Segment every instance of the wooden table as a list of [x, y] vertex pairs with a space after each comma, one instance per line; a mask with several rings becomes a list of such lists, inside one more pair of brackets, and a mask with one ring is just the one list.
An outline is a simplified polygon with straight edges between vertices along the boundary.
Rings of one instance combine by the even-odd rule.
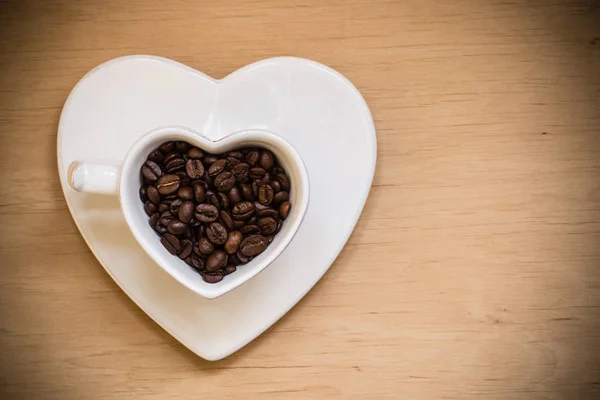
[[[0, 396], [4, 399], [447, 399], [599, 399], [600, 395], [600, 5], [599, 1], [494, 0], [278, 1], [27, 1], [0, 2], [0, 365]], [[167, 56], [219, 78], [250, 62], [277, 55], [295, 55], [321, 61], [346, 75], [363, 93], [373, 113], [378, 132], [379, 160], [371, 195], [353, 236], [327, 275], [288, 315], [243, 350], [218, 363], [200, 360], [156, 325], [123, 294], [90, 253], [71, 219], [60, 188], [55, 157], [57, 124], [61, 108], [71, 88], [88, 70], [108, 59], [136, 52]]]

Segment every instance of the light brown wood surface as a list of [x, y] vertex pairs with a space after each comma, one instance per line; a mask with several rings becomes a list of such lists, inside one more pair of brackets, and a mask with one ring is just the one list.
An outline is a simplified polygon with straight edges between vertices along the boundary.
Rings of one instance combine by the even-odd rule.
[[[600, 1], [578, 1], [522, 0], [254, 1], [0, 1], [0, 398], [5, 399], [528, 399], [600, 399]], [[57, 124], [62, 105], [74, 84], [90, 69], [108, 59], [132, 53], [164, 55], [219, 78], [257, 59], [280, 55], [293, 55], [318, 60], [342, 72], [359, 88], [371, 108], [378, 134], [378, 165], [371, 194], [354, 234], [326, 276], [291, 312], [250, 345], [225, 360], [210, 363], [195, 356], [144, 315], [117, 287], [86, 247], [69, 214], [59, 184], [55, 157]]]

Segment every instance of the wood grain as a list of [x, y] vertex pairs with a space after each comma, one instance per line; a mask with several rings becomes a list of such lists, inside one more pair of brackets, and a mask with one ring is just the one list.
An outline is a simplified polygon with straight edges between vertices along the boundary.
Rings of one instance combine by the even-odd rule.
[[[0, 396], [4, 399], [387, 399], [600, 399], [600, 5], [599, 1], [485, 0], [216, 1], [0, 1]], [[59, 185], [55, 157], [57, 123], [62, 106], [71, 88], [88, 70], [108, 59], [136, 52], [170, 57], [219, 78], [250, 62], [277, 55], [294, 55], [318, 60], [344, 73], [363, 93], [373, 113], [378, 133], [378, 166], [370, 198], [354, 234], [330, 271], [302, 302], [264, 335], [228, 359], [212, 363], [197, 358], [153, 323], [114, 284], [86, 247], [69, 215]]]

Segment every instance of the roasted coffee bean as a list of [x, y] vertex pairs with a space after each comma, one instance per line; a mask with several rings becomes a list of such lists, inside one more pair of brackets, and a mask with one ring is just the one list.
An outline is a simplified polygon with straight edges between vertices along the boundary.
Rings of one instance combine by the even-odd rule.
[[251, 166], [256, 166], [259, 160], [260, 155], [258, 150], [253, 150], [249, 152], [246, 157], [246, 162]]
[[255, 233], [259, 233], [259, 228], [257, 225], [253, 224], [247, 224], [240, 229], [240, 232], [245, 235], [250, 235]]
[[244, 255], [241, 251], [241, 249], [238, 249], [237, 253], [236, 251], [236, 257], [240, 260], [240, 264], [245, 264], [251, 261], [253, 257], [251, 257]]
[[156, 187], [151, 185], [147, 187], [147, 196], [150, 201], [156, 205], [160, 204], [161, 198], [161, 197]]
[[219, 210], [214, 205], [210, 204], [198, 204], [195, 209], [195, 218], [202, 222], [212, 222], [217, 220], [219, 216]]
[[268, 243], [265, 237], [261, 235], [252, 235], [243, 240], [240, 246], [240, 251], [244, 256], [251, 257], [255, 256], [263, 252], [267, 248]]
[[163, 153], [168, 153], [173, 151], [174, 147], [174, 142], [170, 141], [171, 142], [166, 142], [162, 144], [159, 148]]
[[253, 196], [257, 197], [258, 195], [258, 191], [262, 183], [261, 180], [257, 179], [252, 182], [252, 190]]
[[214, 178], [216, 176], [222, 172], [225, 171], [228, 166], [228, 161], [225, 159], [221, 159], [216, 161], [209, 167], [208, 172], [209, 176]]
[[228, 260], [229, 264], [231, 264], [237, 266], [243, 263], [239, 260], [239, 259], [236, 253], [229, 255]]
[[242, 160], [244, 157], [242, 153], [240, 151], [234, 150], [235, 151], [230, 151], [227, 153], [227, 157], [230, 157], [235, 158], [239, 160]]
[[194, 196], [194, 194], [193, 190], [190, 186], [186, 186], [178, 189], [177, 194], [181, 199], [186, 200], [192, 200]]
[[251, 218], [255, 211], [255, 207], [254, 204], [248, 201], [243, 201], [245, 202], [236, 203], [232, 209], [232, 218], [238, 220], [242, 219], [242, 220]]
[[206, 232], [207, 237], [213, 244], [218, 245], [224, 245], [227, 240], [228, 236], [226, 228], [221, 224], [217, 222], [213, 222], [207, 227]]
[[[186, 239], [193, 240], [195, 239], [194, 232], [194, 230], [190, 229], [186, 229], [182, 236]], [[192, 225], [190, 224], [189, 224], [190, 226]]]
[[192, 241], [188, 240], [183, 240], [181, 243], [181, 250], [178, 255], [180, 259], [185, 259], [191, 256], [193, 247], [193, 245]]
[[200, 271], [205, 269], [205, 265], [206, 261], [197, 255], [196, 254], [192, 254], [191, 257], [192, 267]]
[[203, 161], [205, 164], [205, 166], [209, 166], [211, 165], [219, 159], [217, 155], [214, 155], [210, 154], [212, 155], [206, 155]]
[[203, 236], [204, 236], [205, 232], [205, 225], [203, 224], [201, 224], [196, 231], [196, 237], [199, 238]]
[[272, 180], [270, 183], [275, 193], [277, 193], [281, 191], [281, 187], [280, 183], [276, 180]]
[[234, 229], [241, 229], [244, 225], [245, 227], [246, 222], [242, 220], [233, 220], [233, 225]]
[[256, 225], [256, 224], [258, 220], [256, 216], [256, 215], [254, 216], [248, 220], [246, 221], [246, 225]]
[[146, 213], [150, 216], [158, 211], [157, 208], [152, 202], [148, 201], [144, 204], [144, 209]]
[[175, 219], [175, 218], [170, 211], [166, 211], [162, 213], [160, 217], [160, 221], [163, 225], [168, 226], [169, 223]]
[[163, 164], [167, 164], [172, 160], [181, 156], [176, 152], [170, 152], [165, 155], [163, 160]]
[[139, 192], [139, 196], [141, 201], [145, 203], [148, 199], [147, 192], [147, 186], [144, 185], [140, 187]]
[[258, 220], [257, 223], [258, 228], [263, 235], [269, 235], [274, 234], [277, 229], [278, 223], [278, 221], [273, 218], [269, 217], [265, 217]]
[[277, 193], [276, 193], [273, 199], [273, 204], [277, 206], [284, 202], [289, 200], [289, 193], [285, 191], [281, 191]]
[[230, 201], [228, 196], [224, 193], [219, 192], [218, 194], [217, 192], [217, 197], [219, 201], [219, 205], [220, 209], [229, 210], [230, 206]]
[[236, 253], [241, 243], [243, 238], [243, 234], [238, 231], [234, 231], [229, 233], [227, 240], [224, 246], [225, 251], [229, 254], [233, 254]]
[[156, 186], [159, 193], [163, 195], [168, 195], [176, 192], [180, 185], [180, 180], [179, 176], [172, 174], [167, 174], [169, 175], [164, 175], [159, 178]]
[[220, 213], [221, 220], [227, 231], [232, 231], [233, 229], [233, 221], [229, 213], [228, 212], [223, 210]]
[[254, 167], [250, 169], [250, 178], [253, 179], [260, 179], [264, 176], [266, 172], [263, 168], [258, 167]]
[[269, 172], [266, 172], [261, 181], [266, 184], [271, 184], [269, 183], [273, 180], [272, 179]]
[[203, 185], [199, 183], [195, 183], [197, 184], [194, 184], [194, 196], [197, 203], [204, 203], [206, 198], [206, 191]]
[[270, 217], [275, 218], [279, 218], [279, 214], [278, 211], [269, 206], [265, 206], [256, 201], [254, 203], [256, 210], [256, 216], [259, 218]]
[[175, 144], [175, 146], [176, 150], [182, 153], [184, 153], [188, 151], [190, 149], [191, 145], [188, 143], [184, 141], [177, 141]]
[[235, 186], [229, 191], [228, 196], [229, 198], [231, 203], [234, 204], [242, 201], [242, 196], [240, 191], [237, 186]]
[[189, 223], [194, 215], [195, 211], [195, 209], [193, 201], [191, 201], [187, 200], [187, 201], [182, 202], [178, 210], [178, 216], [181, 221], [185, 223]]
[[275, 176], [275, 178], [279, 183], [281, 187], [282, 190], [289, 191], [290, 189], [290, 183], [289, 179], [286, 174], [282, 171], [282, 172]]
[[242, 195], [245, 201], [252, 201], [255, 199], [254, 195], [252, 191], [252, 185], [248, 184], [242, 184], [241, 187]]
[[147, 159], [156, 163], [159, 164], [163, 162], [164, 156], [163, 154], [159, 149], [155, 150], [148, 155]]
[[173, 235], [169, 233], [165, 233], [161, 239], [161, 242], [163, 245], [171, 254], [176, 255], [181, 251], [181, 244], [179, 240]]
[[193, 217], [192, 218], [189, 223], [190, 226], [195, 228], [201, 225], [201, 222], [199, 221]]
[[141, 173], [144, 178], [149, 181], [154, 182], [161, 177], [162, 173], [161, 167], [153, 161], [147, 160], [141, 168]]
[[260, 167], [267, 171], [270, 171], [274, 166], [275, 158], [272, 152], [268, 150], [263, 150], [261, 153], [260, 158], [258, 164]]
[[202, 275], [203, 280], [208, 283], [213, 284], [220, 282], [223, 278], [223, 277], [221, 274], [213, 273], [210, 274], [206, 274]]
[[156, 230], [156, 226], [159, 221], [160, 217], [158, 213], [154, 213], [156, 214], [152, 214], [149, 221], [151, 227]]
[[209, 255], [213, 253], [215, 249], [214, 246], [206, 237], [202, 236], [198, 241], [198, 245], [197, 246], [201, 254]]
[[155, 230], [160, 234], [163, 234], [168, 232], [167, 227], [164, 225], [159, 221], [156, 226]]
[[164, 161], [165, 165], [165, 169], [169, 172], [174, 172], [184, 168], [186, 164], [184, 158], [178, 155], [175, 155], [177, 156], [171, 158], [168, 162], [166, 160]]
[[188, 159], [186, 163], [186, 172], [190, 179], [199, 179], [204, 175], [205, 171], [205, 169], [203, 164], [201, 160], [197, 159]]
[[[187, 186], [190, 184], [190, 180], [185, 171], [178, 171], [173, 174], [177, 175], [180, 179], [180, 187]], [[176, 194], [172, 194], [175, 195], [176, 197]]]
[[228, 259], [227, 255], [224, 251], [220, 250], [215, 250], [208, 258], [206, 264], [206, 269], [210, 272], [214, 272], [222, 268], [226, 267]]
[[268, 184], [263, 184], [259, 187], [258, 194], [258, 201], [263, 205], [270, 205], [274, 198], [274, 192], [272, 187]]
[[240, 183], [244, 183], [248, 181], [250, 168], [248, 164], [246, 163], [240, 163], [236, 165], [233, 167], [232, 172], [236, 180]]
[[191, 159], [200, 159], [204, 157], [204, 152], [198, 148], [194, 147], [193, 147], [187, 152], [187, 156]]
[[225, 269], [225, 275], [228, 275], [236, 271], [237, 269], [235, 265], [228, 265]]
[[231, 172], [225, 171], [216, 176], [213, 183], [218, 192], [227, 192], [232, 189], [235, 184], [235, 178]]
[[274, 238], [274, 235], [268, 235], [264, 237], [266, 238], [268, 243], [271, 244]]
[[237, 165], [241, 163], [242, 162], [238, 159], [234, 157], [228, 157], [226, 158], [228, 162], [230, 168], [232, 168]]
[[282, 219], [286, 219], [289, 213], [291, 206], [289, 202], [287, 201], [281, 204], [279, 209], [279, 213]]
[[158, 208], [158, 212], [162, 214], [163, 212], [168, 211], [169, 211], [170, 207], [170, 202], [163, 202], [159, 204]]
[[182, 200], [180, 199], [176, 199], [172, 201], [169, 207], [169, 211], [175, 216], [176, 215], [178, 215], [180, 205], [182, 204]]

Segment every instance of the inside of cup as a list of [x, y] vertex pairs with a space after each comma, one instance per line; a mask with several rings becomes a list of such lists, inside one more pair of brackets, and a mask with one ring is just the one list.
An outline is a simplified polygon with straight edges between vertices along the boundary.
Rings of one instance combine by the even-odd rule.
[[[231, 135], [217, 142], [213, 142], [194, 132], [181, 128], [166, 128], [163, 130], [146, 136], [133, 146], [125, 161], [119, 185], [123, 213], [137, 240], [157, 263], [183, 284], [193, 290], [207, 297], [215, 297], [239, 285], [249, 279], [273, 261], [287, 246], [299, 227], [308, 203], [308, 184], [304, 167], [299, 156], [287, 142], [283, 142], [274, 135], [256, 131], [242, 131]], [[168, 252], [160, 242], [160, 236], [149, 226], [149, 217], [144, 210], [144, 205], [139, 197], [139, 188], [143, 184], [139, 170], [147, 158], [148, 154], [165, 142], [173, 140], [185, 141], [208, 152], [217, 154], [245, 147], [253, 147], [264, 148], [272, 151], [287, 174], [291, 184], [290, 194], [291, 212], [283, 222], [281, 229], [267, 248], [248, 263], [239, 266], [236, 272], [224, 277], [222, 281], [215, 284], [206, 283], [198, 272], [182, 260]]]

